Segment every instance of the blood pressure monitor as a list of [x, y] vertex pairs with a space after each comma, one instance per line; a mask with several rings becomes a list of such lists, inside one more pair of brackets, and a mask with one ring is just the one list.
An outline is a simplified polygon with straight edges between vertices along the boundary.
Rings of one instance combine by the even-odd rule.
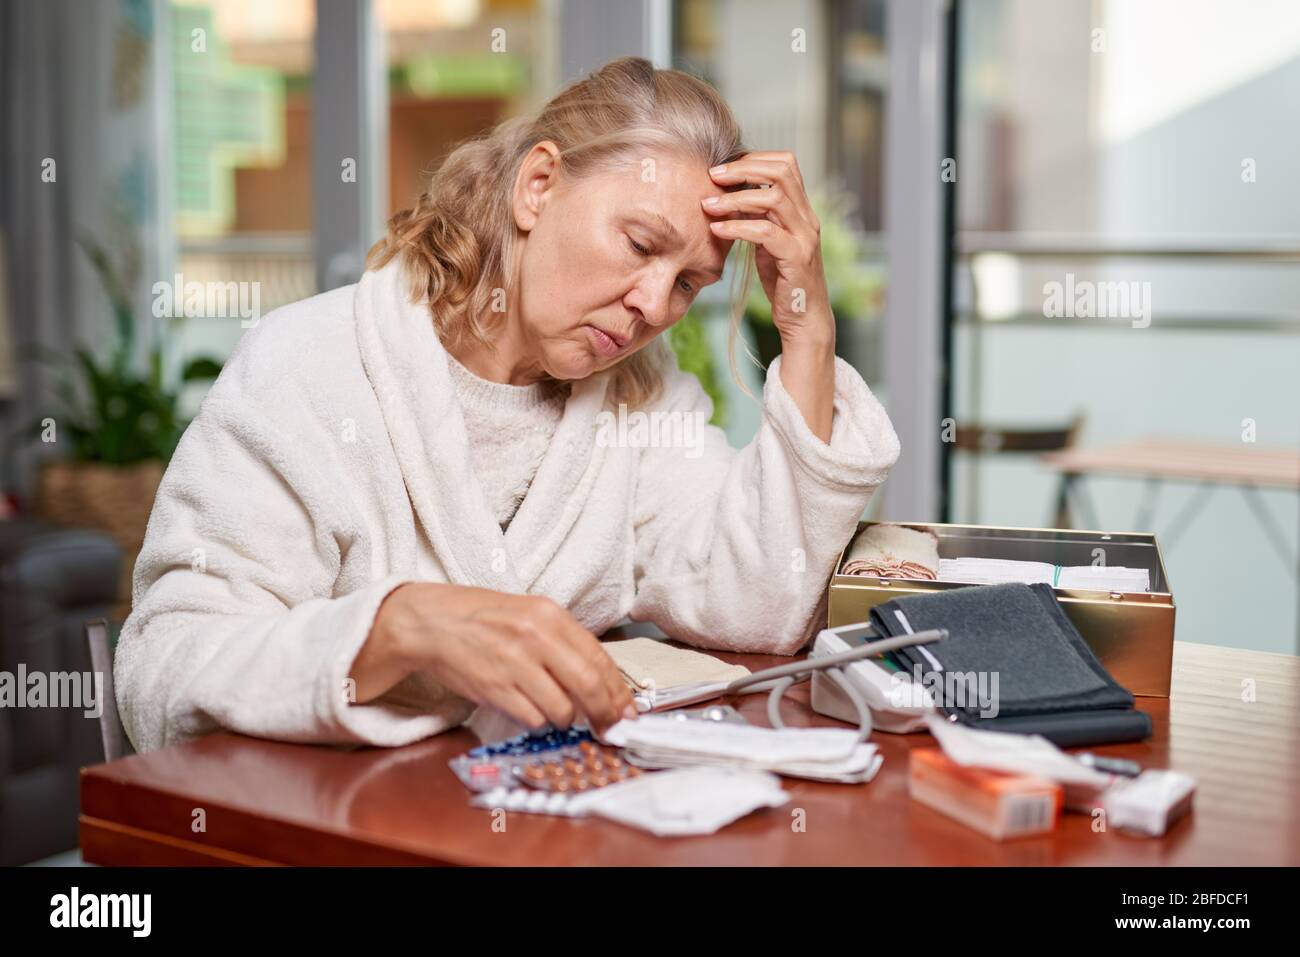
[[[840, 672], [862, 696], [870, 709], [874, 728], [885, 732], [902, 733], [927, 730], [924, 717], [937, 711], [933, 697], [927, 688], [911, 681], [906, 673], [894, 670], [879, 656], [862, 658], [840, 666]], [[808, 657], [810, 661], [851, 651], [880, 637], [867, 622], [821, 630]], [[858, 723], [858, 714], [851, 699], [825, 672], [818, 670], [812, 674], [811, 705], [818, 713], [854, 724]]]

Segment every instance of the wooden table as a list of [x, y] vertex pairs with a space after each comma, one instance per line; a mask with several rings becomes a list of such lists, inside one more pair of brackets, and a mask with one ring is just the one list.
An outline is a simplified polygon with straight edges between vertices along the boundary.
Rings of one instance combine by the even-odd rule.
[[[1144, 479], [1146, 488], [1131, 530], [1151, 530], [1158, 493], [1166, 482], [1191, 483], [1198, 490], [1169, 524], [1170, 532], [1162, 538], [1167, 551], [1219, 486], [1238, 487], [1268, 540], [1288, 570], [1300, 577], [1300, 564], [1259, 494], [1261, 488], [1300, 492], [1300, 450], [1264, 447], [1243, 443], [1207, 443], [1172, 437], [1153, 436], [1109, 446], [1073, 447], [1041, 456], [1045, 466], [1061, 474], [1057, 505], [1058, 515], [1068, 516], [1070, 500], [1079, 497], [1081, 479], [1088, 476], [1113, 476]], [[1090, 528], [1102, 528], [1089, 501], [1083, 498], [1085, 520]]]
[[[779, 865], [1300, 865], [1300, 658], [1178, 643], [1172, 699], [1137, 699], [1154, 720], [1154, 737], [1143, 743], [1091, 749], [1193, 774], [1200, 782], [1194, 811], [1161, 840], [1093, 831], [1087, 815], [1067, 815], [1053, 835], [998, 844], [911, 800], [906, 789], [907, 751], [934, 743], [929, 735], [873, 734], [886, 759], [876, 779], [866, 785], [834, 785], [786, 779], [791, 804], [751, 815], [711, 836], [663, 840], [610, 822], [508, 814], [505, 833], [494, 833], [491, 813], [468, 806], [468, 793], [448, 768], [447, 760], [477, 743], [465, 728], [398, 749], [341, 749], [269, 742], [226, 733], [83, 770], [81, 844], [86, 861], [103, 864], [175, 865], [180, 864]], [[790, 725], [837, 725], [810, 710], [806, 683], [790, 692], [783, 712]], [[735, 701], [751, 721], [764, 725], [765, 694]], [[788, 659], [721, 654], [754, 669]], [[803, 831], [792, 828], [794, 809], [802, 809]]]

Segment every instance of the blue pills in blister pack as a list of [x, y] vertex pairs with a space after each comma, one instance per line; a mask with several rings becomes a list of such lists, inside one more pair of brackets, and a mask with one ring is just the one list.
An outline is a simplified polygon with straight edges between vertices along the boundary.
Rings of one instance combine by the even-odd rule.
[[557, 750], [567, 746], [575, 746], [584, 741], [594, 741], [594, 737], [588, 729], [581, 727], [573, 727], [566, 729], [551, 728], [543, 732], [521, 734], [509, 739], [479, 746], [466, 753], [470, 757], [496, 756], [500, 755], [521, 756]]
[[451, 760], [450, 767], [466, 787], [476, 792], [521, 786], [556, 793], [574, 793], [602, 787], [640, 774], [640, 769], [631, 767], [616, 751], [599, 743], [587, 727], [574, 727], [565, 729], [552, 728], [481, 745]]

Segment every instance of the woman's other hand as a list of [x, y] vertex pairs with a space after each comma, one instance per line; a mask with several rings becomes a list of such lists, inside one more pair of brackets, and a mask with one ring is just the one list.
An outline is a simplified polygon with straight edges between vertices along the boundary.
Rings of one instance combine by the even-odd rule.
[[599, 733], [624, 717], [635, 717], [633, 698], [618, 669], [592, 633], [583, 628], [569, 612], [551, 599], [441, 583], [407, 583], [393, 590], [381, 606], [370, 635], [352, 668], [358, 704], [379, 696], [411, 672], [422, 671], [453, 692], [476, 703], [490, 705], [524, 726], [537, 729], [548, 723], [564, 728], [583, 718]]
[[[715, 184], [732, 191], [702, 201], [708, 215], [732, 217], [710, 221], [710, 228], [718, 237], [755, 243], [758, 276], [772, 307], [773, 320], [782, 340], [782, 381], [813, 433], [825, 442], [830, 440], [833, 411], [835, 327], [820, 247], [820, 224], [812, 210], [794, 154], [787, 152], [755, 151], [709, 172]], [[759, 188], [734, 189], [745, 183]]]

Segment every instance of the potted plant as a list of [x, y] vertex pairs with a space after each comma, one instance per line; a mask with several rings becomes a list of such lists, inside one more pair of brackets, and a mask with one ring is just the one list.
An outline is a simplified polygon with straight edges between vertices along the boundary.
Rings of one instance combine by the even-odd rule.
[[684, 371], [696, 375], [714, 405], [711, 424], [722, 426], [726, 423], [727, 397], [719, 380], [714, 352], [708, 340], [706, 328], [699, 307], [693, 306], [668, 332], [669, 343], [677, 357], [679, 367]]
[[[883, 283], [880, 270], [866, 262], [866, 251], [859, 231], [855, 229], [851, 219], [852, 197], [843, 192], [820, 191], [810, 195], [810, 202], [821, 226], [820, 234], [822, 255], [832, 310], [836, 322], [837, 354], [862, 362], [861, 350], [855, 349], [853, 345], [862, 339], [867, 321], [879, 314], [883, 298]], [[766, 369], [781, 351], [779, 333], [773, 322], [771, 305], [756, 274], [748, 292], [744, 319], [753, 337], [759, 360]]]
[[[67, 454], [42, 463], [37, 476], [34, 506], [37, 515], [59, 524], [106, 530], [123, 550], [124, 562], [120, 599], [129, 603], [131, 575], [163, 471], [188, 423], [179, 414], [180, 389], [166, 384], [161, 346], [153, 345], [140, 372], [134, 357], [136, 322], [127, 287], [104, 248], [88, 238], [77, 241], [94, 268], [112, 307], [115, 332], [105, 359], [99, 359], [85, 346], [77, 346], [70, 355], [46, 349], [36, 355], [54, 370], [55, 411], [28, 426], [28, 438], [57, 444]], [[211, 358], [196, 358], [187, 363], [180, 375], [181, 383], [215, 378], [222, 366]]]

